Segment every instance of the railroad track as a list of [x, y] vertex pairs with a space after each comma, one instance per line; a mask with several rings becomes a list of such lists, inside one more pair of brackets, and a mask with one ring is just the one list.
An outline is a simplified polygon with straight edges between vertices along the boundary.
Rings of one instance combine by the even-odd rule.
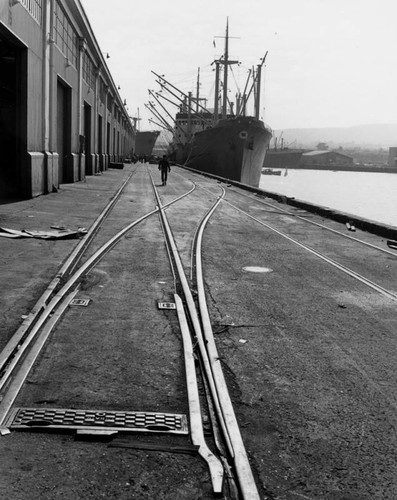
[[71, 253], [36, 303], [32, 310], [26, 317], [18, 329], [0, 354], [0, 384], [4, 385], [3, 380], [7, 375], [6, 369], [12, 359], [25, 343], [25, 339], [36, 323], [42, 318], [49, 303], [54, 296], [67, 275], [71, 273], [81, 260], [85, 252], [88, 248], [98, 230], [104, 222], [107, 216], [119, 199], [125, 187], [130, 181], [136, 170], [135, 168], [121, 185], [109, 202], [94, 222], [85, 236]]
[[[394, 301], [397, 301], [397, 294], [387, 289], [381, 285], [373, 281], [361, 274], [340, 263], [321, 252], [318, 251], [290, 236], [286, 233], [252, 215], [229, 202], [225, 201], [227, 203], [236, 210], [245, 216], [270, 230], [306, 251], [314, 255], [330, 265], [341, 271], [364, 284], [377, 292]], [[360, 241], [361, 243], [365, 242]]]
[[[243, 499], [259, 499], [259, 495], [251, 469], [227, 387], [220, 362], [220, 358], [215, 343], [205, 295], [201, 254], [202, 250], [202, 238], [205, 226], [210, 218], [225, 195], [226, 190], [222, 189], [222, 194], [201, 221], [198, 227], [193, 247], [195, 276], [194, 281], [197, 287], [198, 309], [195, 303], [168, 221], [157, 191], [156, 195], [160, 208], [162, 222], [172, 254], [172, 262], [175, 267], [175, 273], [178, 277], [177, 282], [183, 293], [186, 312], [179, 294], [175, 294], [178, 316], [187, 346], [185, 345], [185, 356], [189, 356], [186, 352], [190, 347], [187, 331], [189, 322], [192, 326], [191, 334], [198, 343], [205, 378], [210, 389], [211, 403], [215, 409], [217, 418], [217, 423], [222, 431], [223, 445], [218, 446], [218, 452], [223, 453], [222, 460], [226, 463], [231, 462], [227, 470], [232, 470], [237, 476], [237, 487], [241, 492]], [[202, 456], [208, 463], [210, 470], [215, 493], [221, 493], [224, 472], [221, 460], [216, 458], [210, 451], [203, 440], [204, 436], [203, 430], [198, 430], [195, 424], [193, 436], [193, 444], [199, 444]], [[191, 410], [191, 421], [194, 417], [193, 413], [197, 414], [199, 405], [198, 393], [195, 393], [195, 402], [193, 406], [197, 410]], [[186, 366], [186, 372], [190, 378], [192, 367]], [[237, 490], [233, 483], [228, 485], [231, 491]], [[233, 482], [233, 475], [227, 477]], [[185, 319], [188, 315], [190, 322]], [[188, 395], [191, 400], [193, 395]]]
[[[344, 273], [393, 301], [397, 300], [395, 291], [369, 278], [332, 256], [313, 248], [296, 236], [288, 233], [288, 224], [278, 224], [277, 214], [300, 219], [303, 225], [308, 222], [322, 231], [330, 228], [266, 203], [272, 210], [270, 224], [269, 216], [258, 214], [256, 207], [246, 207], [228, 195], [236, 194], [235, 190], [225, 191], [220, 184], [197, 183], [178, 196], [171, 197], [170, 192], [158, 191], [152, 178], [150, 188], [154, 194], [153, 208], [134, 220], [94, 250], [95, 237], [117, 203], [129, 181], [128, 178], [109, 205], [62, 267], [21, 327], [0, 355], [0, 428], [2, 433], [19, 428], [36, 430], [45, 427], [49, 430], [69, 428], [75, 432], [114, 436], [117, 432], [147, 432], [190, 435], [191, 441], [207, 464], [214, 494], [229, 499], [255, 499], [260, 498], [227, 388], [215, 342], [208, 310], [203, 276], [202, 251], [203, 236], [206, 226], [222, 205], [233, 211], [267, 231], [272, 233], [336, 270]], [[149, 220], [157, 224], [156, 217], [160, 220], [174, 281], [173, 303], [166, 305], [175, 307], [182, 339], [188, 403], [188, 418], [181, 413], [91, 410], [83, 411], [62, 408], [16, 409], [16, 400], [40, 354], [49, 341], [50, 335], [67, 310], [72, 299], [76, 297], [81, 283], [124, 237], [130, 238]], [[196, 193], [199, 189], [211, 196], [201, 204], [202, 215], [192, 238], [190, 266], [181, 254], [182, 245], [176, 242], [173, 230], [172, 210], [185, 200], [204, 198]], [[202, 421], [203, 413], [211, 417], [211, 436]], [[244, 194], [244, 197], [261, 205], [266, 202]], [[378, 252], [378, 246], [364, 242], [370, 251]], [[331, 234], [347, 236], [332, 229]], [[390, 257], [395, 258], [394, 252], [386, 251]], [[189, 205], [181, 205], [183, 211]], [[356, 244], [360, 242], [349, 236]]]
[[[328, 256], [323, 252], [318, 251], [306, 244], [291, 236], [286, 232], [275, 227], [274, 223], [270, 224], [253, 215], [248, 211], [242, 209], [235, 204], [229, 201], [224, 197], [222, 201], [249, 219], [252, 220], [296, 245], [344, 273], [359, 281], [379, 293], [393, 301], [397, 301], [397, 293], [388, 289], [371, 279]], [[305, 223], [315, 226], [320, 229], [327, 231], [340, 237], [348, 239], [354, 242], [381, 253], [397, 258], [397, 253], [364, 240], [347, 234], [315, 221], [264, 201], [257, 197], [253, 197], [242, 190], [237, 191], [229, 186], [228, 191], [256, 202], [272, 209], [271, 215], [281, 215], [297, 219]]]
[[397, 258], [397, 253], [364, 240], [341, 231], [332, 228], [324, 224], [312, 220], [306, 216], [303, 216], [280, 207], [265, 201], [258, 196], [254, 197], [241, 190], [230, 189], [230, 191], [238, 195], [243, 196], [249, 199], [272, 209], [272, 214], [277, 214], [291, 217], [312, 225], [324, 230], [328, 231], [341, 237], [352, 241]]
[[[213, 490], [216, 495], [226, 494], [226, 498], [260, 499], [240, 433], [217, 353], [205, 298], [201, 256], [201, 244], [203, 232], [206, 224], [224, 196], [224, 190], [198, 225], [193, 245], [195, 275], [193, 281], [198, 297], [196, 301], [186, 275], [166, 214], [166, 209], [192, 193], [196, 186], [177, 198], [163, 204], [153, 181], [156, 204], [154, 209], [130, 223], [99, 248], [82, 264], [82, 259], [94, 240], [96, 234], [116, 204], [134, 172], [132, 172], [100, 216], [91, 227], [87, 235], [68, 258], [24, 322], [0, 354], [0, 428], [4, 434], [8, 428], [52, 429], [67, 427], [76, 431], [111, 435], [122, 430], [132, 430], [139, 416], [135, 411], [122, 416], [131, 423], [131, 428], [125, 429], [125, 422], [120, 423], [120, 414], [92, 411], [89, 416], [70, 409], [14, 409], [15, 402], [27, 378], [54, 329], [77, 294], [82, 280], [115, 246], [124, 236], [145, 220], [159, 213], [175, 279], [174, 299], [183, 341], [189, 405], [189, 430], [193, 444], [198, 446], [198, 452], [208, 464]], [[198, 354], [200, 358], [202, 384], [207, 388], [207, 405], [212, 408], [215, 450], [211, 450], [205, 440], [199, 391], [197, 383], [195, 358]], [[161, 421], [151, 421], [158, 415], [145, 415], [148, 420], [141, 430], [177, 433], [186, 431], [186, 424], [180, 422], [179, 416], [164, 414]], [[193, 348], [194, 343], [198, 344], [198, 349]]]
[[[159, 211], [157, 207], [143, 216], [135, 220], [102, 245], [80, 268], [78, 265], [93, 239], [96, 233], [121, 195], [124, 188], [130, 180], [130, 175], [91, 227], [86, 236], [71, 254], [47, 288], [21, 326], [15, 333], [0, 354], [0, 393], [7, 387], [7, 397], [3, 395], [0, 405], [0, 428], [3, 424], [7, 414], [42, 347], [56, 323], [55, 319], [59, 320], [69, 303], [77, 293], [79, 288], [79, 281], [92, 270], [97, 263], [130, 231], [136, 226]], [[45, 339], [33, 349], [34, 354], [28, 357], [30, 363], [25, 363], [23, 378], [21, 374], [20, 364], [24, 358], [25, 351], [33, 344], [51, 316], [50, 328], [46, 327], [47, 335]], [[13, 383], [11, 387], [7, 386], [8, 382], [14, 375], [19, 370], [18, 383]], [[194, 186], [190, 191], [168, 203], [167, 206], [190, 194], [194, 190]]]
[[[393, 301], [397, 301], [397, 292], [390, 290], [361, 273], [354, 270], [324, 253], [313, 248], [296, 238], [289, 235], [286, 231], [276, 227], [277, 223], [273, 221], [271, 225], [263, 220], [259, 216], [255, 216], [247, 210], [243, 210], [234, 203], [223, 198], [223, 202], [242, 214], [247, 218], [259, 224], [289, 241], [293, 244], [314, 255], [323, 261], [360, 282]], [[229, 189], [228, 191], [256, 202], [272, 209], [271, 215], [281, 215], [293, 218], [314, 226], [320, 229], [364, 246], [370, 249], [397, 259], [397, 253], [364, 240], [347, 234], [315, 221], [282, 208], [271, 203], [266, 202], [257, 197], [253, 197], [241, 190]]]

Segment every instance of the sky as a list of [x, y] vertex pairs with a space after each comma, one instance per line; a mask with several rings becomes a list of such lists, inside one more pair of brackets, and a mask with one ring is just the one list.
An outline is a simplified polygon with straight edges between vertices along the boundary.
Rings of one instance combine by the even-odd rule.
[[[242, 63], [233, 67], [233, 74], [229, 78], [230, 83], [239, 82], [240, 89], [244, 88], [249, 69], [267, 54], [262, 76], [260, 117], [273, 129], [324, 127], [341, 127], [368, 124], [397, 123], [397, 0], [128, 0], [80, 0], [102, 51], [110, 56], [106, 61], [115, 83], [120, 86], [121, 99], [126, 100], [130, 116], [135, 117], [139, 114], [141, 131], [157, 128], [148, 121], [152, 116], [144, 106], [149, 100], [148, 89], [159, 90], [153, 70], [184, 91], [195, 93], [198, 68], [200, 68], [200, 95], [212, 97], [214, 73], [211, 63], [223, 53], [226, 18], [229, 21], [229, 45], [229, 57]], [[208, 108], [214, 104], [209, 100]]]

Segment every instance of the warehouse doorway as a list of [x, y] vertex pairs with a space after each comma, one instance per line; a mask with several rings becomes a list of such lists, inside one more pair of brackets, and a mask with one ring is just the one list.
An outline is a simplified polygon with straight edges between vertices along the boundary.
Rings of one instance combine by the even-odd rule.
[[84, 125], [85, 147], [85, 151], [86, 173], [88, 175], [93, 175], [92, 159], [91, 136], [91, 106], [85, 102], [84, 105]]
[[25, 164], [25, 158], [27, 139], [27, 101], [26, 97], [27, 87], [26, 83], [27, 73], [27, 49], [18, 41], [14, 40], [11, 34], [0, 25], [0, 199], [4, 200], [29, 196], [30, 180]]
[[107, 122], [106, 137], [106, 154], [109, 159], [110, 151], [110, 124], [111, 123]]
[[71, 160], [71, 89], [60, 80], [58, 80], [57, 89], [57, 151], [59, 156], [58, 163], [58, 180], [59, 184], [72, 181], [72, 176], [68, 174], [69, 170], [68, 165]]
[[97, 142], [98, 140], [97, 146], [99, 165], [99, 171], [103, 171], [104, 170], [103, 161], [103, 147], [102, 143], [103, 139], [103, 128], [102, 130], [103, 124], [103, 120], [101, 115], [98, 115], [98, 127]]

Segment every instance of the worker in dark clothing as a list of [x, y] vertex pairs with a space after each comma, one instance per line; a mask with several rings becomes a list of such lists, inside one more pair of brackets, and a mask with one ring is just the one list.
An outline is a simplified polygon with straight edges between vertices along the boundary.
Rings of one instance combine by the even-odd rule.
[[166, 157], [166, 155], [163, 155], [163, 157], [160, 161], [159, 164], [158, 169], [161, 170], [161, 177], [163, 187], [165, 184], [166, 186], [167, 179], [167, 175], [169, 171], [170, 173], [170, 165]]

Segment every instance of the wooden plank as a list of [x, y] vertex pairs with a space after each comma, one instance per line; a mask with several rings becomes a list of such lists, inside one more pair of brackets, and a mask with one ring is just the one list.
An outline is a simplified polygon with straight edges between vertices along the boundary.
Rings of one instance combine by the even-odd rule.
[[157, 451], [173, 453], [178, 453], [196, 455], [198, 454], [199, 446], [193, 444], [184, 446], [145, 442], [134, 440], [116, 439], [108, 445], [109, 447], [124, 448], [152, 451]]

